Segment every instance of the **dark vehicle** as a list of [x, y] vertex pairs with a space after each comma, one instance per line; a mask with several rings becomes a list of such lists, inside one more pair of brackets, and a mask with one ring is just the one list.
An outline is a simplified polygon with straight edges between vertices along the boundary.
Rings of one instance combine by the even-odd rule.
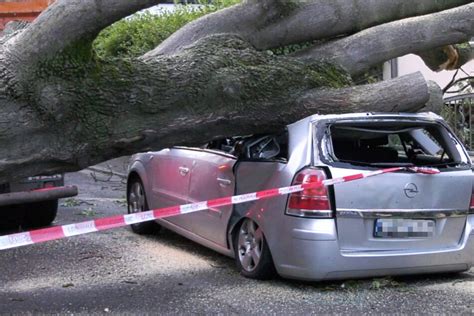
[[77, 195], [77, 187], [64, 187], [64, 178], [62, 174], [49, 176], [35, 176], [26, 178], [19, 181], [0, 184], [0, 228], [5, 229], [14, 229], [20, 226], [24, 228], [35, 228], [50, 225], [56, 217], [58, 208], [58, 199]]

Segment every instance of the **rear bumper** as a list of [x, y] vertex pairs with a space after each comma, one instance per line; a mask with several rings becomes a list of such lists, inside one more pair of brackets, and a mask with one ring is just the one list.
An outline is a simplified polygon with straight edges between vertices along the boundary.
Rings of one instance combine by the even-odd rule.
[[78, 190], [76, 186], [64, 186], [62, 187], [56, 187], [40, 189], [28, 191], [0, 194], [0, 206], [20, 204], [38, 202], [50, 200], [55, 200], [61, 198], [76, 196], [78, 194]]
[[[334, 221], [325, 220], [324, 225], [314, 225], [314, 229], [308, 229], [292, 228], [290, 233], [291, 237], [284, 247], [270, 247], [276, 263], [276, 268], [280, 275], [289, 278], [305, 280], [323, 280], [370, 277], [392, 275], [464, 271], [474, 266], [474, 216], [469, 214], [463, 236], [456, 248], [422, 251], [413, 251], [409, 250], [403, 251], [341, 251], [337, 239], [337, 234]], [[328, 227], [330, 223], [332, 223], [332, 227]]]

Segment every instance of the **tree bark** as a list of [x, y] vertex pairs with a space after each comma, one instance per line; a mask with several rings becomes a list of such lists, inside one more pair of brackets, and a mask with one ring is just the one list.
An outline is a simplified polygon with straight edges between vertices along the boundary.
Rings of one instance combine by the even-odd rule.
[[424, 61], [427, 66], [433, 71], [438, 72], [444, 70], [453, 70], [458, 69], [471, 60], [474, 59], [474, 50], [468, 43], [461, 45], [450, 45], [436, 48], [432, 50], [419, 53], [418, 54]]
[[434, 14], [401, 20], [373, 27], [358, 33], [324, 45], [310, 48], [296, 55], [310, 60], [319, 59], [327, 59], [342, 66], [354, 76], [362, 73], [369, 68], [396, 57], [411, 53], [433, 50], [443, 45], [466, 42], [474, 35], [474, 3], [466, 5]]
[[309, 0], [305, 1], [291, 0], [249, 0], [242, 4], [220, 11], [188, 24], [170, 37], [154, 50], [146, 54], [147, 58], [161, 54], [172, 54], [202, 38], [215, 34], [234, 34], [251, 43], [255, 48], [262, 50], [310, 41], [323, 40], [342, 35], [352, 34], [367, 28], [400, 19], [427, 14], [471, 3], [471, 0], [444, 0], [440, 1], [424, 0], [411, 1], [397, 0], [360, 1], [356, 0]]
[[398, 111], [415, 111], [425, 105], [429, 98], [428, 88], [423, 77], [418, 74], [388, 82], [361, 87], [343, 88], [351, 83], [343, 71], [327, 63], [304, 64], [293, 58], [272, 56], [255, 50], [247, 43], [237, 38], [223, 35], [205, 38], [172, 57], [163, 56], [147, 62], [137, 61], [125, 61], [103, 64], [98, 68], [91, 68], [85, 73], [79, 75], [75, 69], [63, 71], [60, 77], [46, 73], [34, 79], [37, 83], [27, 90], [28, 97], [19, 107], [18, 100], [9, 107], [0, 108], [0, 116], [5, 118], [0, 124], [4, 146], [0, 149], [0, 181], [41, 173], [51, 173], [76, 170], [115, 157], [141, 151], [178, 145], [200, 145], [218, 136], [241, 135], [257, 132], [263, 133], [278, 130], [287, 124], [316, 113], [320, 114], [387, 110]]
[[441, 104], [443, 104], [441, 90], [437, 84], [433, 83], [427, 83], [421, 73], [415, 73], [413, 74], [373, 84], [337, 89], [316, 89], [308, 91], [301, 96], [296, 102], [300, 107], [307, 109], [313, 109], [322, 114], [332, 113], [337, 114], [341, 113], [360, 112], [415, 112], [422, 109], [426, 111], [438, 111]]
[[31, 65], [35, 65], [39, 62], [53, 57], [67, 49], [75, 50], [90, 51], [89, 45], [95, 38], [101, 30], [116, 21], [140, 10], [163, 2], [158, 0], [136, 0], [132, 1], [114, 0], [58, 0], [44, 12], [22, 32], [8, 42], [5, 53], [13, 55], [9, 59], [16, 62], [11, 66], [16, 68], [20, 67], [28, 70]]

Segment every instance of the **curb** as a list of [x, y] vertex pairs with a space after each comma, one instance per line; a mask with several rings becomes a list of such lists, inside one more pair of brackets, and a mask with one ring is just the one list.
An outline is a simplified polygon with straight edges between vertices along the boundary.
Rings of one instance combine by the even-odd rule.
[[123, 179], [127, 179], [127, 175], [126, 174], [117, 172], [110, 169], [94, 166], [92, 166], [85, 169], [88, 170], [101, 173], [108, 175], [114, 175]]

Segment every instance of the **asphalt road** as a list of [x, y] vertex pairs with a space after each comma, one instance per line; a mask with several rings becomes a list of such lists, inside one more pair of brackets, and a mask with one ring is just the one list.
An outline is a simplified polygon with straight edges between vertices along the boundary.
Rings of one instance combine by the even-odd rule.
[[[276, 279], [264, 282], [246, 279], [239, 275], [232, 260], [185, 239], [169, 231], [162, 231], [155, 236], [145, 237], [134, 235], [128, 227], [104, 232], [91, 234], [30, 246], [0, 252], [0, 314], [58, 313], [89, 314], [95, 313], [163, 314], [260, 314], [373, 313], [426, 313], [474, 314], [474, 269], [467, 273], [455, 274], [412, 276], [407, 277], [308, 283]], [[96, 174], [96, 181], [86, 172], [67, 174], [66, 183], [79, 185], [81, 193], [76, 199], [62, 200], [56, 226], [125, 212], [125, 198], [124, 187], [119, 178]]]

